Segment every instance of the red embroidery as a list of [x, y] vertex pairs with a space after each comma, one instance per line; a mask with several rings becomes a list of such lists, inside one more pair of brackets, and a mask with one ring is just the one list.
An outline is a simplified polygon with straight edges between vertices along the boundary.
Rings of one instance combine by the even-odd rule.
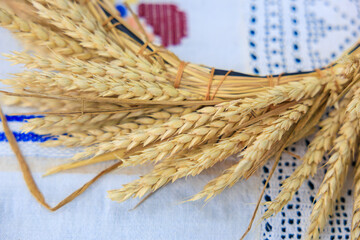
[[172, 4], [147, 4], [141, 3], [138, 8], [138, 16], [145, 18], [147, 24], [152, 25], [155, 35], [160, 36], [163, 46], [176, 45], [180, 44], [182, 38], [188, 35], [187, 34], [186, 14], [178, 9], [176, 5]]

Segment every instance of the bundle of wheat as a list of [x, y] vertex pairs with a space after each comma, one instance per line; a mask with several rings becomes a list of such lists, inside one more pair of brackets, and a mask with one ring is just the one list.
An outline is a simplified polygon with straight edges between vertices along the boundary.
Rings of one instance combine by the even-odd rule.
[[[64, 170], [116, 159], [116, 163], [103, 171], [92, 180], [53, 208], [48, 205], [37, 188], [2, 114], [8, 139], [17, 155], [29, 188], [37, 200], [50, 210], [56, 210], [76, 197], [101, 176], [115, 169], [152, 162], [156, 165], [149, 173], [117, 190], [109, 191], [109, 198], [120, 202], [133, 197], [142, 197], [177, 179], [198, 174], [234, 154], [238, 154], [238, 161], [221, 175], [208, 183], [201, 192], [192, 197], [190, 201], [204, 198], [208, 200], [239, 181], [250, 177], [274, 155], [276, 159], [269, 180], [285, 148], [300, 139], [317, 131], [298, 169], [285, 181], [277, 198], [270, 203], [263, 218], [267, 218], [280, 211], [290, 200], [305, 180], [316, 173], [323, 155], [331, 151], [332, 155], [327, 164], [329, 168], [319, 189], [310, 220], [308, 239], [317, 239], [326, 222], [341, 188], [348, 170], [358, 149], [357, 144], [360, 128], [360, 61], [358, 44], [348, 51], [337, 61], [326, 67], [309, 72], [271, 76], [255, 76], [183, 62], [171, 52], [150, 42], [144, 30], [139, 24], [140, 31], [135, 31], [118, 14], [110, 2], [103, 0], [73, 1], [69, 0], [25, 0], [15, 2], [31, 10], [28, 14], [17, 15], [11, 7], [0, 9], [0, 25], [8, 29], [23, 41], [39, 50], [38, 54], [16, 52], [5, 56], [15, 64], [23, 64], [30, 69], [2, 81], [14, 88], [13, 92], [2, 91], [4, 98], [3, 103], [37, 108], [44, 117], [32, 119], [23, 125], [23, 130], [55, 136], [43, 145], [50, 146], [85, 147], [83, 151], [75, 155], [70, 162], [49, 170], [46, 174], [53, 174]], [[353, 239], [358, 239], [360, 235], [358, 206], [360, 197], [359, 184], [359, 168], [357, 163], [355, 180], [355, 198], [352, 234]], [[329, 116], [321, 121], [321, 117], [328, 107], [333, 107]]]

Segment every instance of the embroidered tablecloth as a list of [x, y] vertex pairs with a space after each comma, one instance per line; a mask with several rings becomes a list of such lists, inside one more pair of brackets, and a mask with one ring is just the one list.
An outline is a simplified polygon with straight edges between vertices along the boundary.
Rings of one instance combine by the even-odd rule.
[[[170, 1], [134, 1], [131, 5], [154, 40], [175, 52], [181, 59], [225, 69], [233, 69], [247, 73], [266, 74], [312, 70], [326, 65], [341, 55], [343, 51], [357, 41], [360, 30], [360, 9], [358, 0], [266, 0], [227, 1], [209, 0], [178, 0]], [[106, 190], [115, 189], [143, 174], [145, 169], [131, 168], [115, 172], [106, 176], [73, 202], [54, 213], [46, 211], [32, 198], [24, 183], [15, 158], [10, 149], [3, 132], [0, 130], [0, 239], [161, 239], [238, 239], [245, 230], [273, 162], [271, 161], [249, 180], [237, 184], [209, 202], [180, 203], [185, 199], [201, 190], [204, 185], [232, 163], [234, 158], [199, 176], [180, 180], [160, 190], [136, 210], [128, 211], [136, 204], [136, 200], [118, 204], [106, 198]], [[19, 142], [21, 149], [29, 162], [39, 186], [50, 203], [56, 203], [92, 177], [103, 165], [92, 166], [44, 178], [40, 176], [47, 168], [66, 161], [76, 150], [61, 148], [44, 148], [39, 145], [47, 138], [33, 133], [21, 133], [20, 123], [33, 116], [8, 117], [10, 126]], [[306, 181], [290, 203], [278, 215], [263, 222], [256, 222], [247, 239], [300, 239], [304, 237], [313, 200], [326, 168], [321, 168], [315, 177]], [[352, 203], [352, 183], [348, 182], [321, 239], [349, 239]], [[288, 154], [284, 154], [264, 196], [264, 202], [273, 199], [279, 191], [281, 181], [291, 174], [300, 161]], [[0, 52], [22, 49], [6, 30], [0, 29]], [[0, 77], [5, 78], [11, 73], [21, 70], [20, 66], [10, 67], [10, 62], [0, 61]], [[302, 157], [311, 138], [300, 141], [287, 149]], [[131, 15], [119, 1], [118, 10], [131, 22]], [[21, 111], [25, 109], [5, 108], [6, 113]], [[266, 210], [264, 205], [258, 215]]]

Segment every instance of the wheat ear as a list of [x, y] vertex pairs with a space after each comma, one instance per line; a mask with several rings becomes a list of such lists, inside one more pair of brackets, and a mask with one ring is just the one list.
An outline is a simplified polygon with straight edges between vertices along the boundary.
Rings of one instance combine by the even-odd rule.
[[105, 31], [101, 26], [93, 31], [89, 30], [82, 26], [77, 25], [71, 21], [71, 19], [38, 3], [36, 1], [32, 1], [34, 7], [38, 10], [38, 14], [44, 18], [49, 20], [55, 26], [64, 30], [65, 34], [81, 42], [82, 46], [93, 49], [101, 56], [115, 59], [119, 59], [124, 62], [126, 62], [126, 66], [131, 67], [134, 72], [139, 72], [144, 71], [151, 74], [164, 77], [165, 75], [162, 65], [155, 60], [152, 64], [144, 57], [138, 56], [126, 48], [125, 51], [116, 43], [113, 40], [106, 36]]
[[305, 100], [304, 102], [296, 105], [289, 110], [283, 113], [280, 118], [275, 121], [271, 126], [265, 128], [262, 134], [257, 137], [253, 144], [249, 146], [239, 155], [242, 159], [238, 163], [226, 170], [224, 174], [209, 182], [200, 193], [196, 194], [191, 200], [197, 200], [203, 198], [208, 199], [222, 192], [225, 188], [234, 184], [241, 178], [242, 178], [247, 171], [252, 168], [255, 161], [263, 158], [266, 154], [282, 137], [290, 128], [296, 124], [303, 115], [308, 111], [309, 107], [313, 104], [313, 100]]
[[61, 112], [73, 112], [77, 111], [86, 113], [91, 111], [94, 112], [98, 112], [100, 108], [103, 111], [117, 111], [123, 109], [123, 107], [115, 104], [107, 103], [86, 102], [86, 104], [80, 101], [73, 101], [53, 99], [35, 98], [30, 97], [26, 98], [14, 96], [3, 95], [1, 98], [2, 102], [6, 105], [14, 106], [27, 107], [35, 108], [42, 112], [46, 111]]
[[99, 28], [99, 24], [96, 19], [94, 19], [88, 8], [79, 4], [66, 0], [47, 0], [46, 3], [51, 5], [51, 7], [55, 8], [64, 15], [70, 19], [76, 24], [80, 25], [84, 27], [90, 31], [94, 31]]
[[59, 34], [49, 29], [45, 28], [38, 24], [32, 22], [28, 20], [25, 21], [18, 17], [9, 13], [5, 9], [0, 9], [0, 25], [12, 31], [19, 39], [24, 40], [34, 41], [36, 45], [41, 46], [49, 47], [59, 55], [70, 56], [75, 57], [81, 59], [89, 59], [93, 57], [92, 53], [84, 48], [75, 41], [68, 37]]
[[332, 211], [335, 201], [344, 182], [348, 168], [350, 164], [352, 155], [355, 149], [357, 136], [359, 132], [360, 108], [360, 88], [355, 92], [351, 102], [347, 105], [345, 120], [340, 129], [339, 135], [335, 141], [335, 145], [333, 149], [333, 153], [328, 162], [329, 167], [319, 188], [316, 199], [317, 199], [312, 211], [310, 218], [310, 225], [308, 231], [307, 239], [318, 239], [320, 233], [324, 227], [328, 218]]
[[292, 198], [293, 196], [303, 183], [310, 175], [314, 175], [316, 173], [318, 164], [320, 163], [325, 152], [329, 151], [331, 147], [342, 122], [343, 122], [345, 114], [345, 109], [350, 100], [351, 99], [346, 98], [341, 102], [339, 107], [332, 111], [329, 115], [330, 116], [318, 124], [321, 128], [318, 132], [315, 137], [311, 142], [306, 153], [303, 158], [303, 162], [297, 168], [293, 174], [283, 182], [281, 191], [278, 195], [270, 204], [267, 208], [267, 212], [263, 215], [263, 219], [267, 218], [274, 214], [278, 213]]
[[149, 173], [117, 190], [108, 191], [110, 199], [120, 202], [124, 201], [132, 197], [141, 197], [149, 191], [154, 191], [171, 181], [173, 182], [178, 179], [190, 175], [194, 176], [197, 175], [206, 169], [234, 154], [240, 151], [245, 145], [259, 134], [262, 130], [262, 126], [260, 123], [256, 123], [245, 130], [235, 133], [232, 137], [226, 138], [217, 143], [210, 144], [202, 146], [198, 149], [193, 150], [187, 153], [182, 153], [181, 155], [170, 158], [156, 165], [153, 170]]
[[39, 90], [35, 92], [42, 92], [54, 89], [61, 89], [65, 92], [73, 92], [77, 91], [80, 96], [89, 92], [94, 93], [98, 96], [109, 97], [116, 97], [120, 99], [154, 100], [159, 101], [167, 100], [172, 101], [193, 100], [200, 99], [195, 96], [196, 95], [182, 94], [184, 91], [176, 89], [172, 86], [160, 83], [137, 80], [132, 80], [125, 78], [120, 79], [106, 76], [99, 77], [99, 76], [86, 77], [78, 74], [67, 74], [42, 71], [44, 72], [26, 71], [21, 73], [15, 74], [15, 78], [3, 80], [3, 83], [8, 84], [21, 89], [24, 88]]
[[[22, 130], [26, 132], [33, 131], [39, 134], [51, 134], [55, 135], [62, 134], [66, 133], [67, 131], [72, 132], [81, 131], [97, 127], [103, 126], [107, 124], [119, 124], [122, 120], [131, 118], [136, 117], [142, 114], [147, 113], [151, 113], [157, 110], [156, 108], [152, 109], [148, 108], [150, 109], [145, 109], [134, 112], [124, 111], [120, 111], [117, 113], [100, 113], [96, 114], [90, 113], [78, 114], [62, 116], [60, 115], [48, 115], [42, 118], [37, 118], [31, 119], [26, 123], [22, 126]], [[114, 109], [120, 109], [115, 104]]]
[[192, 100], [200, 100], [203, 98], [199, 95], [182, 89], [176, 89], [163, 78], [143, 71], [136, 73], [131, 70], [124, 67], [127, 64], [119, 60], [114, 60], [106, 64], [89, 61], [83, 61], [79, 59], [67, 59], [57, 56], [54, 58], [47, 58], [40, 56], [34, 56], [20, 52], [14, 52], [14, 54], [4, 54], [11, 61], [18, 64], [20, 63], [25, 65], [30, 68], [39, 68], [48, 71], [56, 70], [65, 73], [80, 75], [84, 77], [93, 77], [96, 79], [102, 78], [103, 84], [108, 85], [116, 79], [116, 83], [122, 82], [125, 84], [129, 84], [129, 88], [136, 90], [138, 87], [142, 87], [142, 92], [146, 91], [146, 98], [151, 98], [154, 100], [167, 100], [172, 99], [181, 100], [185, 99]]
[[180, 107], [175, 107], [177, 108], [151, 109], [155, 112], [151, 113], [143, 114], [141, 116], [130, 118], [123, 120], [120, 124], [116, 125], [112, 125], [108, 124], [100, 128], [91, 129], [81, 132], [70, 132], [66, 135], [61, 135], [55, 140], [47, 141], [42, 145], [49, 146], [56, 146], [63, 145], [68, 147], [87, 146], [97, 143], [109, 141], [115, 137], [131, 133], [135, 131], [147, 129], [154, 126], [162, 124], [172, 118], [175, 118], [181, 116], [188, 109]]
[[[130, 135], [90, 148], [86, 149], [85, 152], [75, 155], [74, 159], [79, 160], [93, 155], [97, 156], [108, 152], [117, 151], [129, 150], [141, 144], [145, 146], [158, 140], [164, 140], [176, 134], [180, 134], [189, 131], [195, 127], [193, 137], [188, 135], [184, 140], [191, 139], [183, 143], [190, 145], [197, 145], [190, 142], [192, 141], [200, 143], [204, 135], [207, 140], [206, 134], [214, 132], [212, 131], [215, 127], [216, 132], [220, 129], [228, 130], [234, 127], [235, 129], [248, 119], [245, 113], [249, 113], [257, 109], [262, 109], [272, 105], [276, 105], [289, 100], [299, 100], [310, 97], [319, 92], [322, 86], [319, 80], [315, 79], [305, 79], [301, 81], [297, 85], [286, 88], [279, 86], [275, 87], [272, 91], [268, 91], [257, 98], [250, 100], [256, 102], [262, 102], [262, 108], [258, 108], [246, 99], [241, 104], [237, 101], [224, 103], [214, 107], [206, 107], [201, 109], [196, 112], [186, 115], [179, 119], [175, 119], [170, 122], [147, 131], [138, 133], [134, 132], [134, 136]], [[209, 127], [200, 128], [205, 125], [210, 120]], [[172, 144], [165, 145], [160, 147], [166, 148]], [[297, 87], [302, 88], [301, 92], [296, 90]], [[212, 122], [214, 125], [210, 126]], [[200, 133], [203, 133], [202, 137]]]
[[48, 71], [60, 71], [63, 73], [70, 73], [77, 74], [89, 77], [94, 75], [102, 77], [107, 76], [115, 78], [123, 78], [132, 80], [136, 81], [141, 80], [152, 82], [166, 82], [165, 78], [153, 75], [144, 71], [139, 73], [135, 73], [130, 69], [124, 68], [128, 64], [120, 59], [110, 61], [105, 64], [92, 61], [83, 61], [79, 59], [75, 58], [64, 58], [60, 56], [57, 56], [49, 58], [43, 56], [33, 55], [28, 54], [24, 52], [20, 52], [14, 51], [13, 54], [2, 54], [8, 58], [8, 60], [18, 64], [25, 64], [29, 68], [37, 68]]

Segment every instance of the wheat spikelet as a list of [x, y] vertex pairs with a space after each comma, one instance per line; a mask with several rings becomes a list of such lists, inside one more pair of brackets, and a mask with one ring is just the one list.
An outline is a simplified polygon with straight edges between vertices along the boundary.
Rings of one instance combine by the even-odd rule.
[[316, 199], [318, 199], [314, 206], [310, 218], [310, 226], [309, 226], [307, 239], [318, 239], [320, 233], [324, 227], [328, 218], [332, 211], [334, 203], [343, 184], [348, 168], [350, 164], [352, 155], [355, 149], [357, 136], [359, 132], [360, 108], [360, 88], [354, 94], [353, 98], [346, 108], [346, 113], [345, 120], [340, 129], [339, 136], [336, 138], [333, 153], [328, 162], [329, 167], [322, 183], [319, 188]]
[[306, 100], [302, 103], [296, 105], [289, 110], [283, 113], [280, 118], [275, 121], [273, 125], [265, 128], [262, 134], [257, 137], [253, 144], [249, 146], [239, 155], [242, 159], [238, 163], [226, 170], [224, 174], [209, 182], [200, 193], [196, 194], [191, 200], [197, 200], [203, 198], [209, 199], [223, 191], [226, 187], [231, 186], [236, 183], [239, 179], [243, 177], [246, 172], [251, 169], [255, 161], [262, 158], [282, 137], [290, 128], [294, 126], [304, 114], [308, 111], [309, 107], [313, 104], [313, 100]]
[[[202, 99], [201, 95], [184, 90], [175, 88], [164, 80], [143, 71], [136, 73], [124, 67], [125, 65], [119, 60], [114, 60], [105, 65], [98, 63], [89, 61], [85, 62], [78, 59], [64, 59], [59, 56], [55, 58], [48, 58], [16, 52], [13, 54], [15, 55], [9, 54], [4, 55], [11, 61], [24, 64], [30, 68], [40, 68], [49, 71], [50, 69], [83, 76], [79, 84], [85, 84], [86, 80], [84, 77], [92, 77], [106, 85], [123, 83], [130, 85], [127, 87], [135, 93], [129, 93], [130, 96], [138, 94], [145, 97], [142, 99], [163, 100], [177, 100], [177, 101], [186, 99], [191, 100], [198, 100]], [[128, 98], [127, 95], [122, 93], [123, 95], [122, 99]], [[119, 91], [124, 92], [123, 88], [119, 89]], [[115, 91], [116, 88], [109, 86], [110, 87]], [[72, 82], [68, 83], [69, 87], [72, 83]], [[146, 94], [143, 93], [145, 90]]]
[[34, 42], [38, 46], [43, 46], [51, 48], [52, 50], [61, 55], [75, 57], [81, 59], [89, 59], [93, 57], [90, 51], [87, 50], [80, 45], [75, 41], [67, 37], [61, 35], [49, 29], [47, 29], [38, 24], [34, 23], [29, 20], [25, 21], [18, 17], [9, 13], [5, 9], [0, 9], [0, 25], [12, 31], [18, 38], [22, 40], [26, 40]]
[[[64, 89], [59, 88], [50, 84], [48, 84], [49, 81], [43, 77], [44, 78], [41, 78], [37, 79], [37, 75], [40, 76], [40, 72], [23, 72], [15, 75], [19, 76], [9, 79], [1, 79], [2, 84], [11, 85], [15, 92], [21, 93], [25, 90], [27, 90], [35, 92], [45, 92], [49, 94], [60, 95], [61, 95], [65, 93]], [[37, 83], [38, 84], [33, 84], [33, 83]]]
[[65, 0], [49, 0], [45, 3], [51, 5], [51, 7], [56, 8], [60, 11], [61, 11], [61, 14], [66, 16], [70, 19], [76, 24], [80, 24], [90, 31], [95, 31], [93, 30], [98, 29], [99, 24], [86, 7], [82, 6], [81, 4], [77, 4], [73, 2]]
[[269, 217], [274, 214], [278, 213], [292, 198], [296, 192], [307, 178], [311, 175], [313, 176], [316, 173], [318, 164], [319, 164], [325, 152], [329, 151], [331, 147], [342, 122], [343, 122], [345, 114], [345, 109], [350, 100], [348, 97], [341, 102], [339, 107], [334, 110], [330, 113], [328, 118], [319, 123], [321, 130], [319, 130], [314, 138], [311, 142], [309, 146], [307, 151], [302, 159], [303, 161], [301, 165], [297, 167], [297, 168], [293, 174], [283, 182], [281, 191], [278, 195], [270, 204], [266, 212], [263, 216], [264, 219]]
[[[103, 33], [104, 35], [105, 31], [101, 25], [94, 19], [88, 9], [78, 4], [67, 1], [55, 1], [51, 0], [47, 2], [36, 0], [30, 1], [37, 11], [38, 15], [42, 18], [48, 21], [51, 21], [51, 24], [60, 29], [67, 31], [67, 35], [71, 37], [76, 39], [79, 36], [76, 33], [76, 28], [79, 27], [83, 28], [92, 33], [97, 31]], [[70, 32], [73, 32], [72, 37], [70, 34]]]

